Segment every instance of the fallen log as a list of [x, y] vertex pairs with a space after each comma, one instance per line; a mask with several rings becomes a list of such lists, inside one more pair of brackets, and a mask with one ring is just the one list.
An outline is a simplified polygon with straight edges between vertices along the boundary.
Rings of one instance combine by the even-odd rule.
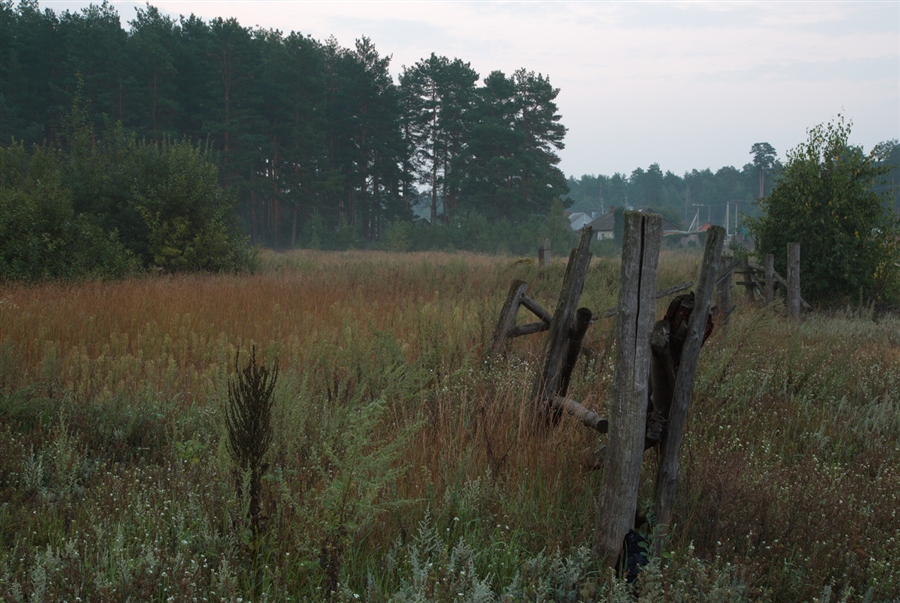
[[574, 399], [558, 396], [553, 399], [552, 406], [555, 411], [568, 413], [584, 425], [603, 434], [608, 433], [609, 422], [594, 412], [586, 408]]

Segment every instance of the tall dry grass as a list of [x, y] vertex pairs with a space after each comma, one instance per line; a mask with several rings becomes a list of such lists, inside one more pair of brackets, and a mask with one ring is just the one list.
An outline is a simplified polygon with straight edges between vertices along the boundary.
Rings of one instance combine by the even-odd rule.
[[[552, 312], [565, 267], [561, 261], [546, 269], [507, 258], [472, 255], [297, 252], [263, 257], [263, 270], [251, 276], [207, 275], [0, 288], [0, 543], [0, 592], [6, 599], [165, 600], [209, 599], [334, 600], [358, 595], [369, 600], [614, 600], [623, 594], [582, 548], [592, 539], [599, 475], [585, 467], [602, 440], [569, 421], [542, 439], [528, 429], [529, 395], [541, 348], [541, 336], [515, 340], [505, 361], [486, 357], [485, 348], [510, 281], [518, 277], [530, 283], [532, 296]], [[644, 581], [644, 600], [667, 600], [693, 592], [696, 600], [811, 600], [829, 591], [852, 600], [889, 600], [900, 595], [900, 522], [896, 516], [900, 484], [900, 322], [861, 315], [807, 317], [799, 327], [742, 301], [728, 328], [717, 328], [704, 350], [683, 452], [674, 528], [666, 559], [656, 560]], [[255, 344], [265, 362], [279, 361], [275, 438], [263, 483], [261, 539], [247, 532], [233, 492], [223, 438], [222, 411], [236, 352]], [[602, 414], [612, 380], [612, 319], [595, 323], [585, 341], [599, 356], [577, 367], [569, 393]], [[616, 303], [617, 262], [594, 259], [581, 303], [598, 312]], [[660, 289], [694, 278], [699, 257], [668, 252], [661, 258]], [[642, 498], [648, 500], [656, 462], [647, 453]]]

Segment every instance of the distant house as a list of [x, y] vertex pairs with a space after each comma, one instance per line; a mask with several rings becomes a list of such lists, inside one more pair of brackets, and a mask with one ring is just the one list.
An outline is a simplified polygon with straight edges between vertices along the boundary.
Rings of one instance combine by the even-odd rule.
[[[613, 239], [615, 224], [614, 208], [610, 208], [609, 212], [601, 216], [590, 222], [590, 225], [595, 234], [597, 240]], [[663, 216], [663, 235], [683, 233], [684, 231], [668, 219]]]
[[578, 231], [593, 220], [592, 215], [585, 212], [572, 212], [568, 217], [572, 230]]
[[597, 241], [614, 238], [614, 229], [615, 223], [614, 208], [610, 208], [610, 211], [597, 218], [590, 222], [590, 225], [595, 235]]

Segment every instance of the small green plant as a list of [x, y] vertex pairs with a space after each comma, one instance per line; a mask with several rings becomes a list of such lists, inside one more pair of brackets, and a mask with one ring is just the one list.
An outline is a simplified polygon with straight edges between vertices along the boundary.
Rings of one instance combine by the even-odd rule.
[[274, 402], [273, 392], [278, 376], [278, 362], [271, 368], [257, 364], [254, 345], [247, 365], [242, 371], [238, 369], [240, 352], [236, 352], [235, 361], [236, 374], [228, 383], [228, 403], [225, 417], [228, 434], [227, 449], [235, 466], [237, 492], [240, 498], [249, 501], [248, 513], [254, 532], [258, 533], [259, 523], [261, 479], [266, 469], [265, 457], [272, 439], [271, 415]]

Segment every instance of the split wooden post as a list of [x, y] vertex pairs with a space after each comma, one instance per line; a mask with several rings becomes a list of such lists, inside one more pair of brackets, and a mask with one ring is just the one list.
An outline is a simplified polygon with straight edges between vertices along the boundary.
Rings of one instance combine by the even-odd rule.
[[765, 306], [771, 305], [774, 301], [774, 285], [775, 281], [774, 258], [774, 254], [767, 254], [765, 260]]
[[800, 317], [801, 298], [800, 283], [800, 244], [795, 242], [790, 242], [787, 244], [788, 284], [788, 293], [789, 315], [792, 320], [799, 321]]
[[542, 369], [536, 379], [532, 393], [536, 404], [536, 416], [546, 421], [550, 419], [553, 409], [553, 401], [557, 395], [570, 334], [575, 318], [575, 313], [583, 288], [592, 255], [589, 249], [593, 230], [587, 225], [582, 231], [579, 243], [571, 252], [556, 310], [552, 318], [542, 357], [544, 361]]
[[615, 565], [626, 535], [634, 524], [645, 439], [650, 361], [650, 337], [655, 318], [655, 293], [658, 259], [662, 235], [662, 218], [657, 215], [626, 211], [624, 222], [624, 239], [617, 321], [616, 370], [614, 390], [609, 410], [609, 436], [600, 493], [601, 512], [594, 538], [594, 554], [611, 566]]
[[661, 530], [654, 544], [657, 554], [661, 554], [663, 540], [670, 527], [673, 503], [675, 498], [679, 462], [678, 458], [689, 404], [692, 395], [694, 382], [708, 317], [711, 295], [718, 271], [725, 234], [724, 227], [714, 226], [709, 229], [692, 312], [688, 324], [688, 333], [683, 345], [681, 359], [676, 378], [672, 404], [669, 414], [667, 428], [660, 441], [660, 455], [654, 495], [655, 514]]

